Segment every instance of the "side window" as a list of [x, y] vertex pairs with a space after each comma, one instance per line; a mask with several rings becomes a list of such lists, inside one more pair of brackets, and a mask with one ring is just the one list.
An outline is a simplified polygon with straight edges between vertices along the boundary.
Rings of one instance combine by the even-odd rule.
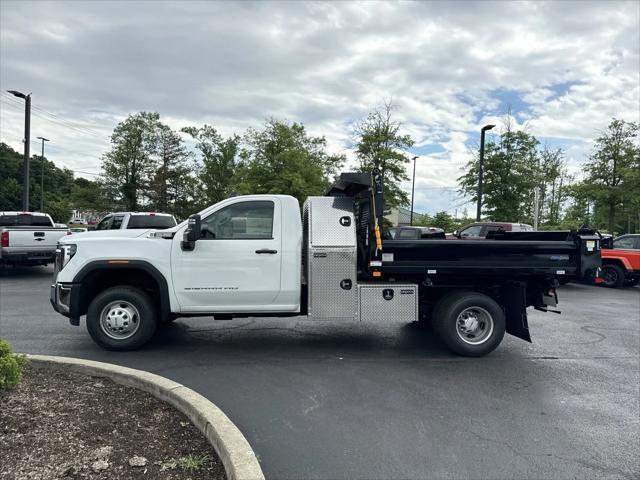
[[107, 216], [97, 224], [95, 230], [106, 230], [110, 228], [113, 217], [111, 216]]
[[123, 216], [114, 216], [111, 225], [110, 229], [112, 229], [116, 230], [121, 228], [123, 220]]
[[635, 245], [634, 246], [635, 242], [633, 237], [624, 237], [616, 239], [613, 243], [615, 249], [634, 249]]
[[473, 225], [461, 231], [461, 237], [471, 237], [469, 236], [475, 237], [480, 236], [480, 233], [483, 227], [482, 225]]
[[500, 227], [496, 225], [485, 225], [481, 230], [479, 236], [484, 237], [486, 237], [489, 232], [497, 231], [501, 228]]
[[395, 238], [404, 239], [417, 239], [419, 236], [419, 232], [418, 230], [410, 229], [400, 229], [398, 232], [398, 236]]
[[273, 201], [248, 201], [232, 204], [215, 212], [202, 220], [202, 239], [271, 239], [273, 234], [273, 225], [274, 205]]

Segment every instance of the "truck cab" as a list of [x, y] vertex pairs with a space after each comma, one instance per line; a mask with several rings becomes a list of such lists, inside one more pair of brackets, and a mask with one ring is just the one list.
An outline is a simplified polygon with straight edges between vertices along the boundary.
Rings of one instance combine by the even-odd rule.
[[236, 312], [245, 313], [296, 312], [300, 309], [302, 229], [298, 202], [294, 197], [283, 195], [257, 195], [234, 197], [217, 204], [201, 213], [200, 237], [192, 251], [181, 248], [182, 238], [187, 225], [179, 226], [174, 237], [171, 252], [171, 276], [177, 309], [185, 313], [219, 313]]

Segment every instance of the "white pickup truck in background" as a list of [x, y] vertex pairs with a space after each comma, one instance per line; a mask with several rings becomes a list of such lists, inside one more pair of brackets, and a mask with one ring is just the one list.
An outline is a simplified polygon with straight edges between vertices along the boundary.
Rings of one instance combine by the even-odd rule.
[[46, 265], [54, 261], [56, 248], [59, 240], [71, 232], [67, 227], [56, 227], [50, 216], [44, 213], [36, 212], [0, 212], [0, 266], [9, 265]]
[[176, 219], [171, 215], [166, 213], [150, 212], [117, 212], [108, 214], [99, 221], [94, 230], [147, 229], [164, 229], [173, 227], [177, 225]]

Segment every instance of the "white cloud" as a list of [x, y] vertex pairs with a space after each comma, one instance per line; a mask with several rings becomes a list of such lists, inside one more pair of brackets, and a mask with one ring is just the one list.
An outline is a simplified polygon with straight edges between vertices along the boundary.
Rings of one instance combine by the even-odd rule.
[[[639, 84], [640, 6], [637, 2], [418, 2], [414, 3], [190, 2], [0, 2], [0, 87], [33, 93], [34, 106], [57, 115], [52, 117], [41, 110], [33, 119], [33, 136], [44, 135], [53, 139], [47, 148], [53, 161], [79, 170], [87, 165], [97, 167], [114, 124], [129, 113], [144, 110], [158, 111], [173, 126], [212, 124], [226, 134], [239, 133], [271, 116], [303, 122], [313, 134], [326, 136], [331, 150], [348, 154], [349, 126], [384, 99], [393, 98], [399, 116], [416, 142], [417, 151], [437, 146], [438, 153], [426, 154], [419, 160], [416, 203], [421, 210], [455, 205], [455, 180], [469, 157], [468, 146], [476, 141], [481, 124], [498, 121], [505, 102], [499, 92], [512, 92], [523, 103], [513, 110], [520, 123], [526, 121], [531, 133], [566, 143], [568, 156], [577, 170], [591, 144], [587, 142], [605, 128], [611, 117], [639, 120], [640, 88]], [[0, 138], [20, 150], [23, 123], [20, 103], [1, 97]]]

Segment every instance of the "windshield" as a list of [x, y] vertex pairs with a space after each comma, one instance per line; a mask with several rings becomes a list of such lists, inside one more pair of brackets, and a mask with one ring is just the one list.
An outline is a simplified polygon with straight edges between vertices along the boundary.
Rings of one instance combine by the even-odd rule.
[[161, 229], [170, 228], [176, 225], [176, 221], [172, 216], [160, 215], [132, 215], [129, 220], [127, 227], [129, 229], [146, 229], [150, 228]]
[[0, 226], [6, 227], [17, 226], [26, 226], [47, 227], [51, 227], [53, 226], [50, 219], [46, 216], [38, 215], [39, 216], [29, 215], [0, 215]]

